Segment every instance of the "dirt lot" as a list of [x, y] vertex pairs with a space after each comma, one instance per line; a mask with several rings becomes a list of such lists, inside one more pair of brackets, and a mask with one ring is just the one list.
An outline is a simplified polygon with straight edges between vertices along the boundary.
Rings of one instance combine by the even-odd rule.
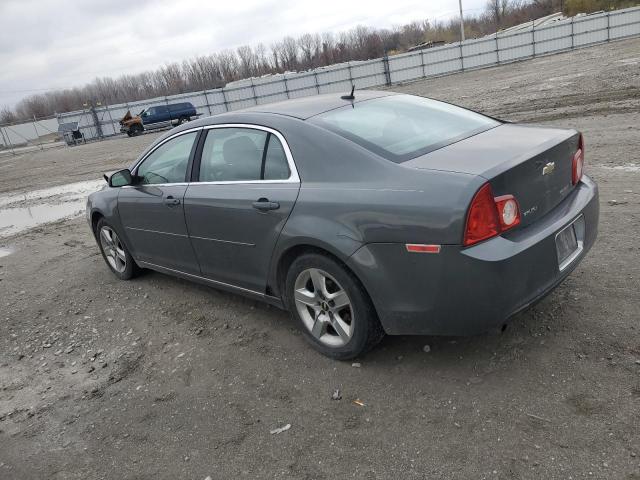
[[[640, 479], [640, 166], [640, 38], [515, 64], [399, 86], [393, 89], [441, 98], [511, 120], [532, 121], [581, 129], [586, 137], [587, 171], [601, 187], [601, 222], [598, 243], [567, 281], [536, 307], [518, 316], [504, 334], [470, 338], [390, 337], [355, 365], [328, 360], [310, 349], [286, 313], [242, 298], [151, 272], [131, 282], [119, 282], [105, 267], [83, 218], [46, 225], [0, 241], [17, 250], [0, 260], [0, 479], [102, 479], [353, 478]], [[29, 190], [91, 178], [126, 164], [153, 139], [149, 135], [0, 159], [0, 191]], [[274, 436], [269, 431], [287, 424], [292, 428]], [[343, 399], [330, 398], [337, 387]]]

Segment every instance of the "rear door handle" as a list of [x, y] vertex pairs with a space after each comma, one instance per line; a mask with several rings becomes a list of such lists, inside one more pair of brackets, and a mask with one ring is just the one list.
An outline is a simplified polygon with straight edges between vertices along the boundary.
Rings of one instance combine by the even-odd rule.
[[259, 200], [252, 203], [253, 208], [254, 208], [261, 211], [276, 210], [276, 209], [280, 208], [280, 204], [277, 202], [272, 202], [270, 201], [266, 198], [260, 198]]
[[164, 203], [168, 206], [171, 207], [179, 205], [181, 203], [179, 199], [172, 197], [174, 196], [169, 195], [164, 199]]

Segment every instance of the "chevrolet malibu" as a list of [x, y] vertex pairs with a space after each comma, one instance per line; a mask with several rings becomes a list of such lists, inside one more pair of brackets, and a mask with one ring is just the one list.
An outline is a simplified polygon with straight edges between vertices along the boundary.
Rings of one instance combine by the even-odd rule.
[[508, 319], [547, 294], [568, 276], [595, 242], [599, 214], [597, 185], [583, 173], [584, 151], [583, 135], [574, 130], [511, 124], [436, 100], [387, 92], [364, 91], [351, 95], [320, 95], [210, 117], [175, 128], [156, 140], [131, 167], [105, 177], [109, 185], [88, 197], [87, 218], [109, 269], [123, 281], [132, 278], [142, 269], [152, 269], [258, 299], [288, 310], [310, 343], [323, 354], [339, 359], [353, 358], [375, 345], [385, 334], [470, 335], [505, 326]]

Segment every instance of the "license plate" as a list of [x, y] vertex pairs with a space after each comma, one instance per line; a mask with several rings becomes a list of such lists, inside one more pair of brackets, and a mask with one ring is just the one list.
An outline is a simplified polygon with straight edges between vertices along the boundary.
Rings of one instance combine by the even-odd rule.
[[574, 226], [574, 224], [571, 224], [559, 233], [556, 235], [556, 243], [558, 262], [561, 268], [562, 269], [568, 262], [567, 261], [578, 248], [578, 243]]

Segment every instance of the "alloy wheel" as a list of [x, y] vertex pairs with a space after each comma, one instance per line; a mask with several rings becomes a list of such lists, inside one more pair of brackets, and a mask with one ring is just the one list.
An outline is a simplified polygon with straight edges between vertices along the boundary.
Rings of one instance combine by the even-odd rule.
[[112, 228], [107, 226], [103, 226], [100, 231], [100, 244], [109, 265], [116, 271], [120, 273], [125, 271], [127, 264], [126, 256], [123, 244], [122, 243], [118, 236]]
[[305, 326], [317, 340], [328, 346], [339, 347], [346, 345], [353, 335], [354, 327], [354, 318], [352, 304], [346, 292], [334, 277], [322, 270], [314, 268], [309, 268], [301, 272], [296, 279], [294, 289], [294, 299], [296, 308]]

